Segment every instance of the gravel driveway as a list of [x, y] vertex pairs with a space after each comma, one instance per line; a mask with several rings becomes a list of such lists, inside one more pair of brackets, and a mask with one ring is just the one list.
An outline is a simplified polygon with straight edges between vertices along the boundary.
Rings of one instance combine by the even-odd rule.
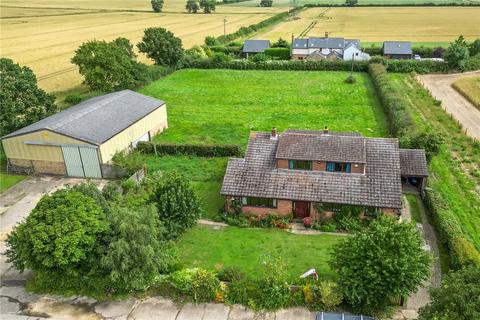
[[467, 135], [480, 140], [480, 111], [475, 107], [452, 87], [452, 83], [461, 78], [475, 76], [480, 76], [480, 71], [458, 74], [439, 74], [417, 75], [417, 79], [425, 88], [431, 92], [432, 96], [438, 100], [442, 101], [442, 106], [446, 111], [448, 113], [453, 115], [463, 126], [463, 128], [467, 130]]

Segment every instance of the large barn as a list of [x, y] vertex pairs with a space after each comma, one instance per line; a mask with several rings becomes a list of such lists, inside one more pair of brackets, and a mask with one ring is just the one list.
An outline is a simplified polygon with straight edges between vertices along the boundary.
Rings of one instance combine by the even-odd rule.
[[135, 147], [139, 141], [148, 141], [156, 134], [167, 128], [167, 112], [165, 102], [130, 90], [123, 90], [87, 100], [58, 113], [9, 134], [1, 138], [3, 146], [8, 162], [9, 169], [19, 171], [27, 171], [39, 174], [54, 174], [75, 177], [95, 178], [110, 177], [112, 167], [108, 165], [116, 152]]

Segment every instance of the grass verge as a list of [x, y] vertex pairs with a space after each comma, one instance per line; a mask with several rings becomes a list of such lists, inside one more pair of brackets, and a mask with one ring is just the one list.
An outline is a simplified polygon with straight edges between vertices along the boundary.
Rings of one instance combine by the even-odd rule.
[[415, 122], [418, 127], [429, 127], [437, 132], [441, 133], [444, 138], [444, 143], [438, 155], [433, 157], [429, 165], [430, 176], [429, 181], [429, 186], [440, 194], [449, 209], [455, 216], [464, 235], [480, 251], [480, 191], [478, 187], [480, 183], [480, 169], [478, 165], [480, 161], [480, 144], [463, 134], [457, 123], [438, 106], [428, 92], [416, 81], [412, 75], [402, 74], [389, 74], [395, 85], [399, 87], [409, 100], [408, 106]]
[[409, 204], [410, 211], [412, 220], [412, 222], [417, 223], [422, 223], [422, 219], [419, 207], [417, 201], [417, 197], [416, 195], [408, 194], [406, 197]]

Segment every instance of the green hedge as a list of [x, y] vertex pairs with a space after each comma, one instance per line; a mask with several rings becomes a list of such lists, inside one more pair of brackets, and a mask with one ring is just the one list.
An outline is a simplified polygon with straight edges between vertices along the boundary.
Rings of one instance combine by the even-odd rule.
[[289, 60], [290, 58], [290, 49], [288, 48], [268, 48], [270, 49], [266, 49], [264, 53], [268, 56], [274, 59], [279, 60]]
[[370, 64], [368, 68], [369, 73], [372, 79], [378, 95], [379, 96], [388, 119], [390, 132], [393, 135], [397, 137], [401, 137], [408, 132], [415, 131], [415, 125], [409, 113], [408, 114], [407, 104], [401, 93], [393, 86], [388, 76], [387, 70], [385, 66], [381, 64]]
[[242, 50], [242, 46], [211, 46], [209, 47], [213, 52], [222, 53], [223, 53], [227, 55], [231, 55], [240, 56]]
[[439, 193], [434, 189], [426, 188], [423, 196], [423, 200], [426, 206], [434, 224], [438, 234], [440, 243], [444, 245], [449, 249], [451, 266], [457, 269], [469, 264], [475, 264], [480, 265], [480, 254], [472, 244], [465, 238], [460, 226], [460, 223], [452, 211], [448, 209], [448, 207]]
[[[352, 62], [340, 60], [332, 61], [327, 60], [313, 61], [292, 60], [288, 61], [279, 60], [262, 62], [255, 62], [248, 60], [240, 60], [217, 62], [210, 60], [195, 60], [189, 66], [190, 68], [207, 69], [225, 69], [248, 70], [286, 70], [309, 71], [350, 71]], [[368, 70], [368, 62], [364, 61], [360, 61], [355, 63], [354, 71], [365, 72]]]
[[[414, 55], [417, 54], [421, 56], [423, 58], [432, 58], [434, 51], [439, 47], [426, 47], [420, 46], [422, 47], [414, 47], [416, 46], [412, 47], [412, 51]], [[383, 55], [382, 51], [382, 47], [372, 46], [374, 47], [362, 47], [362, 50], [372, 56], [378, 55], [379, 56]]]
[[267, 19], [255, 24], [253, 24], [247, 27], [242, 27], [238, 30], [236, 32], [225, 35], [220, 36], [215, 39], [218, 44], [225, 44], [237, 39], [246, 37], [260, 30], [280, 22], [287, 18], [291, 14], [295, 12], [299, 11], [303, 9], [303, 7], [299, 7], [292, 9], [288, 12], [283, 12], [275, 15]]
[[162, 155], [191, 155], [203, 157], [218, 157], [241, 156], [242, 152], [238, 145], [201, 145], [183, 144], [161, 143], [152, 142], [148, 141], [149, 142], [138, 142], [137, 149], [142, 153]]

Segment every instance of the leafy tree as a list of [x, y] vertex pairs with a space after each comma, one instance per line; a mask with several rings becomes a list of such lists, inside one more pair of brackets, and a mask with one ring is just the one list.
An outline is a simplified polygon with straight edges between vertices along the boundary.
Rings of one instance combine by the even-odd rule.
[[71, 61], [79, 67], [79, 71], [84, 77], [84, 82], [93, 89], [107, 92], [127, 88], [132, 88], [146, 81], [145, 68], [146, 66], [137, 62], [133, 51], [133, 47], [127, 39], [123, 38], [119, 38], [111, 42], [99, 41], [95, 40], [84, 43], [75, 51], [75, 54]]
[[475, 39], [473, 42], [469, 44], [469, 54], [470, 56], [474, 56], [480, 53], [480, 38]]
[[12, 233], [8, 237], [7, 241], [8, 247], [7, 254], [9, 261], [13, 262], [14, 266], [21, 271], [28, 269], [44, 271], [48, 270], [69, 271], [74, 271], [81, 268], [89, 270], [89, 263], [96, 252], [96, 244], [99, 238], [109, 230], [103, 209], [93, 199], [79, 192], [64, 189], [43, 197], [32, 211], [25, 221], [16, 226]]
[[260, 6], [263, 7], [272, 7], [273, 3], [273, 0], [261, 0], [260, 2]]
[[445, 51], [446, 50], [441, 47], [437, 47], [437, 48], [433, 50], [432, 55], [433, 58], [442, 58], [443, 55]]
[[219, 41], [213, 36], [206, 36], [204, 40], [205, 45], [208, 46], [214, 46], [219, 45]]
[[290, 48], [289, 42], [282, 38], [279, 38], [276, 42], [272, 44], [272, 48]]
[[358, 2], [358, 0], [346, 0], [346, 2], [345, 2], [347, 6], [355, 6]]
[[94, 183], [90, 182], [82, 182], [84, 183], [77, 184], [70, 188], [71, 192], [72, 191], [78, 192], [93, 199], [105, 212], [109, 210], [107, 201], [106, 200], [103, 194]]
[[200, 0], [200, 6], [206, 14], [214, 12], [216, 8], [216, 0]]
[[140, 52], [145, 53], [147, 57], [153, 59], [157, 65], [170, 66], [177, 66], [183, 55], [182, 39], [175, 37], [173, 33], [163, 28], [149, 28], [144, 31], [144, 35], [141, 42], [137, 45]]
[[195, 225], [197, 220], [200, 216], [201, 210], [197, 196], [187, 180], [180, 174], [176, 172], [172, 172], [162, 176], [156, 186], [151, 200], [156, 204], [160, 219], [164, 224], [167, 230], [168, 238], [176, 238], [182, 234], [185, 230]]
[[449, 47], [445, 51], [443, 56], [446, 62], [453, 68], [464, 70], [465, 68], [465, 64], [469, 57], [469, 52], [468, 47], [465, 41], [461, 35], [455, 42], [451, 43]]
[[186, 6], [186, 10], [190, 13], [197, 13], [200, 8], [200, 7], [197, 0], [187, 0]]
[[339, 284], [343, 289], [346, 300], [356, 309], [366, 312], [370, 312], [383, 309], [389, 305], [389, 298], [406, 296], [415, 291], [430, 274], [429, 266], [431, 259], [430, 255], [422, 249], [422, 240], [420, 234], [411, 224], [398, 223], [395, 219], [383, 216], [372, 222], [369, 226], [343, 241], [334, 248], [332, 259], [330, 263], [339, 276]]
[[151, 2], [152, 10], [157, 13], [163, 12], [162, 11], [162, 9], [164, 4], [164, 0], [151, 0]]
[[448, 320], [452, 319], [461, 320], [480, 319], [480, 268], [475, 266], [471, 266], [455, 272], [449, 273], [442, 281], [440, 288], [432, 288], [430, 293], [431, 301], [428, 305], [420, 309], [419, 314], [421, 320]]
[[0, 58], [0, 136], [4, 135], [33, 123], [56, 112], [57, 109], [54, 103], [55, 99], [53, 95], [48, 94], [37, 86], [37, 80], [32, 70], [27, 67], [22, 67], [11, 60], [7, 58]]
[[419, 132], [415, 132], [411, 134], [407, 134], [401, 139], [401, 143], [402, 147], [406, 148], [417, 149], [424, 149], [427, 159], [429, 160], [440, 151], [440, 148], [443, 143], [444, 139], [440, 133], [429, 130], [423, 130]]
[[158, 215], [156, 208], [152, 205], [133, 209], [117, 207], [113, 207], [108, 217], [109, 222], [112, 227], [111, 234], [108, 239], [108, 245], [106, 251], [106, 255], [102, 257], [100, 265], [109, 272], [109, 277], [116, 287], [126, 290], [138, 290], [147, 288], [155, 279], [159, 274], [169, 271], [175, 259], [171, 248], [164, 239], [165, 229], [159, 222]]

